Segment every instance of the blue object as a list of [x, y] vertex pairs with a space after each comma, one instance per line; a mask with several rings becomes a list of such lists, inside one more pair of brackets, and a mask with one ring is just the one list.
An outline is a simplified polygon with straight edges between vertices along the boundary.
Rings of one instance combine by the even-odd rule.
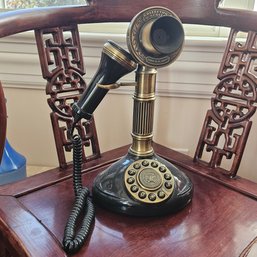
[[0, 167], [0, 185], [13, 182], [22, 179], [26, 177], [26, 158], [13, 149], [9, 143], [7, 138], [5, 142], [5, 146], [4, 150]]

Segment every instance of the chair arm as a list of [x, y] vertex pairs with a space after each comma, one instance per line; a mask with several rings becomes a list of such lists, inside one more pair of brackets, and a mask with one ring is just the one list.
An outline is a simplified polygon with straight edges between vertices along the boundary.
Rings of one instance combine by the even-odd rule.
[[[135, 14], [148, 7], [156, 5], [156, 0], [140, 1], [133, 2], [133, 8], [131, 8], [131, 0], [87, 0], [85, 5], [73, 6], [51, 7], [27, 9], [5, 12], [0, 14], [0, 38], [25, 31], [39, 29], [85, 23], [112, 22], [121, 22], [130, 21]], [[179, 16], [183, 23], [200, 24], [205, 25], [222, 26], [238, 28], [242, 30], [251, 30], [256, 31], [256, 24], [257, 14], [251, 11], [228, 9], [222, 9], [218, 7], [220, 0], [203, 0], [195, 2], [195, 0], [183, 0], [175, 1], [159, 0], [158, 5], [169, 8]]]
[[6, 103], [2, 86], [0, 81], [0, 163], [1, 161], [1, 160], [5, 144], [6, 132], [7, 115], [6, 112]]

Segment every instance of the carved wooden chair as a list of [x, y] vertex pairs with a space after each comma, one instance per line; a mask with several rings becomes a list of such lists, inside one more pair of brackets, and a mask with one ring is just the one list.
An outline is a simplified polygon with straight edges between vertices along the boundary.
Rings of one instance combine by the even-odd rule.
[[[214, 95], [211, 99], [211, 108], [207, 112], [194, 158], [176, 152], [159, 145], [155, 144], [156, 153], [164, 157], [185, 170], [209, 178], [252, 198], [257, 200], [257, 189], [256, 184], [236, 176], [252, 124], [251, 118], [256, 110], [257, 95], [256, 91], [257, 75], [256, 69], [257, 61], [257, 16], [254, 12], [218, 8], [220, 0], [181, 0], [176, 1], [159, 0], [158, 5], [169, 8], [179, 16], [184, 23], [231, 27], [231, 31], [218, 75], [220, 81], [214, 90]], [[31, 10], [23, 10], [5, 13], [0, 15], [0, 38], [25, 31], [34, 30], [43, 76], [47, 80], [46, 92], [49, 96], [48, 103], [51, 109], [51, 117], [60, 167], [67, 168], [67, 164], [64, 153], [71, 150], [71, 144], [67, 137], [67, 131], [72, 121], [70, 105], [77, 100], [80, 94], [85, 90], [84, 69], [77, 25], [83, 23], [114, 22], [130, 21], [133, 16], [143, 9], [157, 4], [155, 0], [141, 1], [135, 1], [131, 9], [131, 1], [123, 0], [91, 0], [86, 2], [85, 6], [74, 7], [46, 8]], [[106, 165], [111, 159], [117, 159], [126, 152], [127, 147], [105, 154], [100, 154], [99, 145], [94, 120], [89, 122], [83, 121], [76, 128], [83, 140], [84, 146], [91, 147], [92, 154], [88, 156], [84, 153], [84, 161], [89, 164], [85, 167], [86, 171], [91, 170], [98, 165]], [[60, 174], [59, 170], [54, 170], [48, 175], [39, 175], [11, 186], [0, 189], [0, 195], [13, 195], [16, 199], [46, 186], [54, 184], [69, 178], [71, 172], [67, 169], [67, 174]], [[33, 252], [33, 248], [29, 244], [35, 244], [27, 237], [28, 242], [22, 241], [23, 245], [17, 243], [17, 234], [22, 238], [23, 232], [18, 231], [14, 236], [7, 226], [11, 224], [7, 217], [12, 211], [5, 209], [4, 222], [0, 223], [1, 235], [9, 235], [12, 239], [9, 243], [5, 238], [5, 243], [11, 248], [10, 252], [17, 252], [18, 248], [22, 256], [28, 256], [28, 252]], [[65, 256], [60, 247], [48, 232], [44, 232], [45, 239], [50, 245], [49, 249], [58, 256]], [[183, 255], [183, 246], [180, 250], [173, 246], [178, 256], [201, 256], [191, 252]], [[245, 42], [238, 42], [237, 34], [241, 31], [246, 32], [247, 36]], [[221, 168], [222, 161], [226, 159], [232, 160], [229, 169]], [[49, 230], [54, 229], [53, 234], [59, 239], [59, 226], [53, 227], [47, 223]], [[234, 250], [246, 257], [250, 246], [244, 251], [239, 246]], [[11, 198], [0, 200], [9, 206], [16, 205]], [[219, 256], [220, 252], [213, 245], [213, 256]], [[103, 211], [103, 222], [107, 222], [109, 215]], [[43, 256], [43, 250], [37, 248], [37, 256]], [[24, 196], [23, 203], [32, 208]], [[124, 256], [120, 248], [116, 256]], [[209, 160], [204, 159], [205, 153], [209, 155]], [[150, 256], [146, 249], [145, 254], [139, 256]], [[209, 248], [206, 244], [206, 254]], [[92, 174], [87, 176], [92, 179]]]
[[[212, 154], [207, 163], [209, 167], [220, 167], [223, 158], [232, 159], [231, 167], [227, 174], [234, 177], [237, 172], [251, 126], [250, 118], [256, 110], [255, 101], [255, 92], [254, 87], [256, 82], [255, 59], [255, 52], [256, 42], [254, 30], [255, 13], [235, 10], [226, 10], [217, 8], [220, 1], [206, 1], [207, 7], [203, 6], [188, 13], [184, 7], [195, 3], [185, 0], [178, 3], [174, 1], [162, 1], [158, 3], [175, 11], [184, 23], [189, 23], [232, 27], [231, 31], [218, 76], [220, 82], [214, 90], [215, 97], [211, 98], [212, 109], [208, 111], [195, 155], [194, 161], [203, 164], [202, 157], [206, 151]], [[39, 15], [36, 22], [31, 18], [33, 11], [20, 11], [11, 15], [18, 20], [14, 27], [8, 18], [9, 14], [3, 14], [2, 24], [0, 30], [1, 37], [33, 29], [35, 32], [35, 36], [38, 49], [43, 78], [47, 80], [46, 92], [49, 96], [48, 103], [52, 111], [50, 115], [51, 119], [60, 167], [65, 168], [67, 164], [65, 156], [65, 152], [71, 151], [71, 143], [67, 136], [67, 131], [71, 124], [71, 104], [78, 99], [79, 95], [84, 91], [86, 84], [83, 78], [84, 72], [84, 67], [77, 24], [82, 23], [87, 23], [115, 21], [128, 21], [137, 11], [153, 4], [152, 2], [138, 4], [135, 11], [124, 11], [126, 4], [118, 4], [119, 15], [107, 10], [111, 3], [99, 1], [94, 2], [88, 1], [87, 6], [67, 8], [44, 9], [36, 10]], [[88, 156], [83, 151], [83, 161], [89, 161], [100, 157], [100, 150], [94, 120], [89, 121], [83, 121], [76, 127], [82, 138], [84, 146], [91, 147], [92, 154]], [[236, 42], [239, 31], [247, 32], [246, 42], [242, 43]], [[51, 19], [45, 19], [44, 15], [51, 16]], [[223, 139], [223, 147], [218, 146]], [[248, 15], [246, 20], [244, 15]]]

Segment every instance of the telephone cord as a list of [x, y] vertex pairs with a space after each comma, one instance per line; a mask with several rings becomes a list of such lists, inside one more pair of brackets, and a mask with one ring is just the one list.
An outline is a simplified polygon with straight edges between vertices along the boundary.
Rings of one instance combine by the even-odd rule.
[[[90, 231], [91, 226], [94, 220], [95, 214], [94, 207], [92, 203], [88, 198], [89, 194], [89, 189], [82, 186], [82, 178], [81, 174], [82, 166], [82, 143], [81, 139], [79, 135], [75, 135], [72, 137], [73, 149], [73, 185], [75, 196], [75, 202], [67, 222], [64, 232], [63, 247], [66, 252], [70, 254], [76, 253], [83, 245]], [[84, 216], [81, 227], [76, 234], [76, 224], [79, 218], [84, 211]]]

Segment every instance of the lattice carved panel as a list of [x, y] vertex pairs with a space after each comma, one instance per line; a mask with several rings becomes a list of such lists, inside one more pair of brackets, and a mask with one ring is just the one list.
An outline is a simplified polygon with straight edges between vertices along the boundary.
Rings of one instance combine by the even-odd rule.
[[[202, 163], [206, 163], [211, 167], [217, 167], [221, 166], [224, 160], [230, 160], [230, 167], [227, 171], [227, 174], [233, 177], [237, 173], [252, 123], [250, 119], [256, 110], [257, 92], [256, 94], [257, 78], [257, 36], [255, 32], [248, 32], [245, 40], [238, 39], [238, 31], [232, 29], [229, 38], [228, 43], [223, 58], [218, 75], [219, 83], [214, 90], [214, 95], [211, 100], [211, 110], [208, 110], [206, 116], [198, 144], [196, 151], [194, 160]], [[209, 153], [210, 157], [208, 161], [202, 162], [205, 153]]]
[[[66, 161], [65, 152], [71, 151], [72, 147], [70, 140], [68, 138], [67, 133], [73, 121], [71, 110], [71, 105], [78, 100], [80, 95], [85, 91], [86, 84], [83, 78], [84, 72], [84, 66], [78, 30], [76, 25], [70, 25], [72, 26], [50, 28], [35, 31], [35, 33], [38, 49], [43, 78], [47, 79], [46, 92], [50, 97], [48, 103], [52, 110], [51, 118], [60, 167], [66, 167]], [[94, 119], [87, 121], [83, 121], [76, 126], [76, 130], [80, 134], [84, 147], [91, 147], [91, 156], [86, 156], [85, 151], [83, 151], [83, 156], [84, 160], [89, 160], [98, 158], [100, 154], [99, 146], [95, 126]]]

